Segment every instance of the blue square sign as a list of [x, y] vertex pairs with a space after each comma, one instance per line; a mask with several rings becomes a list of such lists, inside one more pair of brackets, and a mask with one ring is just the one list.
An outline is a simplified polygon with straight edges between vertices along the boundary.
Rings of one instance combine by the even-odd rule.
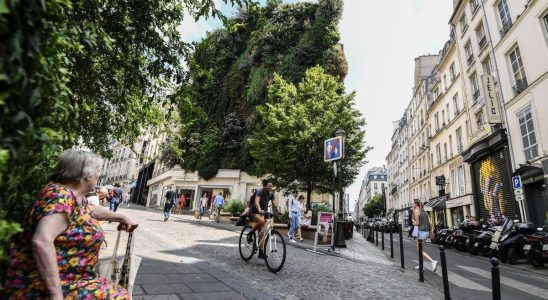
[[519, 176], [516, 176], [512, 177], [513, 188], [515, 189], [519, 189], [523, 187], [522, 186], [521, 176], [517, 175]]
[[341, 159], [343, 156], [343, 138], [341, 137], [335, 137], [324, 141], [324, 161], [328, 162], [329, 161], [333, 161]]

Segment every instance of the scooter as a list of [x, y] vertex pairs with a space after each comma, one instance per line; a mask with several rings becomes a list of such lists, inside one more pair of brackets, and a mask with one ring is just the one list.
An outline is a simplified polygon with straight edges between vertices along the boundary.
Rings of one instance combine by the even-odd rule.
[[481, 254], [485, 256], [489, 256], [490, 249], [490, 245], [495, 229], [486, 225], [483, 225], [483, 229], [471, 240], [472, 245], [469, 250], [470, 254], [474, 255]]
[[498, 255], [498, 248], [499, 242], [502, 236], [508, 232], [513, 226], [513, 221], [507, 218], [505, 218], [502, 226], [496, 226], [494, 227], [495, 231], [491, 239], [491, 241], [489, 247], [489, 256], [492, 257], [497, 257]]
[[532, 241], [524, 246], [523, 249], [524, 255], [527, 255], [527, 260], [529, 264], [536, 268], [544, 268], [546, 263], [548, 263], [548, 224], [542, 228], [538, 228], [538, 232], [533, 235], [531, 239], [536, 239]]
[[526, 258], [526, 257], [523, 251], [524, 246], [528, 243], [528, 237], [536, 232], [536, 227], [530, 222], [524, 222], [520, 223], [517, 223], [505, 234], [501, 237], [498, 247], [499, 256], [502, 262], [507, 262], [514, 265], [518, 262], [519, 258]]

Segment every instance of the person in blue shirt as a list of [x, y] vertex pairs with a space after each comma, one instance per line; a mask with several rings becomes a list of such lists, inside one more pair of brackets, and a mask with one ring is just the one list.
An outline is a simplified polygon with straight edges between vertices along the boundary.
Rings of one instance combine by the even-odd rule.
[[219, 195], [217, 195], [214, 202], [216, 209], [217, 214], [216, 215], [216, 222], [219, 223], [220, 213], [221, 209], [224, 208], [225, 203], [224, 198], [222, 195], [222, 192], [220, 192]]

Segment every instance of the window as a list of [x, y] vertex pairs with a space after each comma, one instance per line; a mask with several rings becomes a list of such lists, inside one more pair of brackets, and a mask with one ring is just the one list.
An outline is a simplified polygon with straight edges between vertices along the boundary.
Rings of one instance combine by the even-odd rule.
[[445, 126], [445, 110], [442, 110], [442, 120], [441, 118], [442, 122], [442, 127]]
[[482, 22], [480, 22], [476, 29], [476, 35], [478, 42], [478, 49], [482, 50], [484, 48], [487, 43], [486, 35], [485, 34], [484, 27]]
[[374, 183], [374, 189], [377, 190], [378, 188], [378, 184], [376, 183]]
[[464, 32], [468, 27], [467, 21], [466, 18], [466, 14], [463, 14], [463, 15], [459, 21], [459, 25], [460, 25], [461, 32]]
[[525, 156], [525, 160], [530, 160], [535, 158], [539, 156], [538, 145], [536, 138], [534, 125], [533, 121], [531, 108], [528, 107], [518, 113], [517, 116], [519, 122], [520, 130], [522, 141], [523, 149]]
[[465, 177], [464, 168], [462, 165], [457, 168], [457, 172], [459, 196], [464, 195], [465, 193]]
[[476, 122], [476, 127], [477, 125], [478, 130], [484, 125], [483, 110], [480, 110], [477, 114], [476, 112], [475, 118]]
[[436, 132], [438, 132], [440, 128], [439, 120], [439, 116], [437, 112], [434, 117], [435, 123], [435, 128]]
[[482, 63], [482, 67], [484, 72], [483, 74], [488, 75], [492, 73], [492, 69], [491, 65], [490, 58], [491, 57], [487, 56]]
[[470, 83], [472, 90], [472, 97], [475, 102], [478, 98], [480, 93], [479, 90], [479, 86], [478, 82], [477, 75], [475, 72], [469, 79], [470, 79]]
[[450, 171], [450, 180], [451, 184], [450, 189], [451, 187], [451, 193], [452, 197], [456, 197], [459, 196], [458, 183], [458, 179], [456, 173], [456, 169], [454, 169]]
[[457, 151], [458, 154], [460, 154], [463, 150], [462, 131], [462, 129], [460, 126], [458, 129], [457, 127], [456, 133]]
[[467, 62], [468, 66], [470, 66], [474, 61], [473, 50], [472, 52], [471, 42], [469, 41], [465, 44], [464, 48]]
[[449, 135], [449, 146], [450, 156], [452, 159], [453, 155], [453, 146], [452, 135]]
[[460, 108], [459, 103], [458, 93], [456, 93], [453, 97], [454, 112], [455, 116], [460, 112]]
[[383, 183], [381, 183], [381, 190], [384, 190], [385, 188], [385, 184]]
[[452, 83], [455, 78], [456, 76], [455, 67], [455, 63], [453, 62], [450, 66], [450, 78]]
[[445, 75], [443, 75], [443, 81], [445, 90], [447, 90], [448, 87], [447, 82], [447, 76]]
[[437, 144], [436, 147], [436, 156], [438, 165], [441, 164], [441, 148], [440, 144]]
[[543, 21], [544, 27], [547, 33], [548, 33], [548, 13], [543, 16]]
[[448, 159], [447, 143], [444, 143], [444, 153], [445, 161], [449, 160]]
[[449, 124], [450, 120], [450, 116], [449, 103], [446, 104], [447, 117], [447, 121]]
[[501, 32], [501, 39], [507, 33], [512, 25], [512, 22], [510, 14], [508, 7], [507, 0], [500, 0], [500, 1], [497, 6], [501, 23], [501, 29], [500, 34]]
[[524, 67], [521, 57], [519, 47], [516, 47], [511, 53], [510, 51], [509, 57], [510, 61], [515, 82], [515, 86], [513, 88], [515, 95], [517, 95], [527, 88], [528, 84], [526, 79]]
[[478, 0], [470, 0], [469, 4], [471, 13], [474, 14], [478, 8], [479, 7]]

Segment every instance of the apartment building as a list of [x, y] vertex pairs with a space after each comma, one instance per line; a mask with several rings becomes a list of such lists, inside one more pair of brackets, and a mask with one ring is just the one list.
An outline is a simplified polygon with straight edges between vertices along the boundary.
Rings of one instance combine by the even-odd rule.
[[361, 211], [361, 215], [359, 214], [357, 215], [363, 219], [363, 208], [374, 196], [379, 195], [385, 193], [388, 179], [386, 166], [383, 165], [382, 167], [374, 167], [367, 171], [367, 173], [362, 183], [358, 205], [358, 211]]
[[[521, 0], [455, 0], [453, 13], [449, 21], [451, 28], [450, 39], [439, 53], [435, 67], [423, 83], [415, 81], [414, 95], [402, 119], [405, 126], [395, 127], [391, 151], [387, 157], [389, 174], [390, 205], [404, 207], [401, 194], [397, 193], [401, 184], [410, 178], [410, 196], [404, 200], [427, 199], [425, 209], [431, 212], [433, 219], [451, 225], [470, 214], [485, 219], [492, 217], [515, 217], [541, 225], [547, 218], [547, 196], [545, 192], [547, 168], [548, 130], [539, 123], [548, 113], [548, 104], [543, 100], [548, 94], [548, 5], [547, 1]], [[410, 149], [407, 173], [400, 169], [402, 148]], [[524, 194], [515, 196], [512, 177], [521, 176]], [[408, 144], [399, 144], [404, 129], [409, 132]], [[421, 125], [421, 110], [425, 108], [426, 123]], [[421, 99], [420, 90], [425, 91], [426, 103]], [[424, 183], [425, 177], [429, 184], [425, 189]], [[425, 176], [423, 164], [427, 162]], [[427, 139], [421, 138], [424, 131]]]
[[515, 197], [517, 209], [524, 220], [533, 222], [539, 227], [547, 220], [548, 206], [545, 178], [548, 174], [548, 128], [540, 121], [548, 117], [548, 104], [546, 100], [548, 92], [548, 1], [536, 0], [487, 0], [480, 3], [487, 30], [487, 36], [490, 43], [488, 50], [493, 58], [493, 72], [499, 98], [504, 107], [502, 116], [505, 120], [508, 133], [509, 155], [511, 159], [510, 176], [520, 176], [523, 184], [524, 197]]

